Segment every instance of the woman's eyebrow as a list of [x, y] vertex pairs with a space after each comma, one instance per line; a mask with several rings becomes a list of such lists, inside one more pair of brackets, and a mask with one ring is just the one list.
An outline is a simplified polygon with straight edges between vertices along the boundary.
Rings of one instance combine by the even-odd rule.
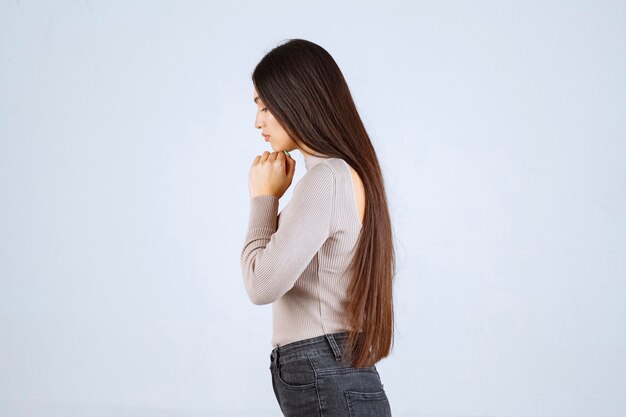
[[256, 104], [259, 99], [259, 97], [257, 96], [255, 98], [254, 96], [254, 101]]

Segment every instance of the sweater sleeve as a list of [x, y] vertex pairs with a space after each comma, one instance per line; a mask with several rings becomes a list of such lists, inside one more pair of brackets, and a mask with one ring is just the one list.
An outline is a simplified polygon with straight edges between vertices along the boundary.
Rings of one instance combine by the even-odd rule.
[[254, 197], [250, 200], [250, 213], [247, 233], [241, 254], [241, 263], [244, 285], [250, 299], [255, 304], [259, 305], [272, 303], [292, 288], [296, 281], [304, 271], [331, 233], [331, 218], [334, 206], [335, 186], [335, 177], [331, 167], [322, 163], [310, 169], [296, 185], [289, 203], [280, 214], [280, 227], [278, 227], [278, 197], [271, 195], [262, 195]]

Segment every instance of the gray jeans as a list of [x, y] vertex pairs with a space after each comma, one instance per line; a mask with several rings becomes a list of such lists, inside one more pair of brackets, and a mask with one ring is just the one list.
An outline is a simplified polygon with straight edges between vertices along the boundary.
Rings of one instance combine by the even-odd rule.
[[357, 368], [341, 363], [347, 332], [323, 335], [318, 337], [293, 342], [273, 349], [270, 356], [270, 367], [273, 389], [283, 415], [287, 417], [305, 416], [326, 417], [391, 417], [391, 408], [375, 365], [367, 368]]

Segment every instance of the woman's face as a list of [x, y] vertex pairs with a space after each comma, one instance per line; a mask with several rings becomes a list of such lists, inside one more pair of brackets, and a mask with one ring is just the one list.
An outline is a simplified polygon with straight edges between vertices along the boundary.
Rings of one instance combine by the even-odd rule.
[[[269, 111], [257, 93], [256, 88], [254, 88], [254, 93], [253, 98], [257, 106], [257, 110], [255, 122], [255, 127], [261, 129], [261, 133], [264, 135], [268, 135], [267, 140], [270, 144], [274, 152], [291, 151], [295, 149], [299, 149], [298, 145], [291, 139], [287, 133]], [[261, 140], [266, 140], [264, 136]]]

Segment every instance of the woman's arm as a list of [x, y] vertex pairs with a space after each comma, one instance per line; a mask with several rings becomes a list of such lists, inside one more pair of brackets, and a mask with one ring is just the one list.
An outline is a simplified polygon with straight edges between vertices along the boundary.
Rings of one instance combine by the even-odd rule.
[[289, 291], [324, 243], [331, 234], [331, 219], [334, 207], [335, 195], [335, 176], [330, 166], [322, 162], [310, 169], [296, 185], [290, 202], [280, 214], [280, 228], [277, 224], [279, 199], [272, 195], [260, 195], [252, 198], [247, 234], [241, 254], [241, 264], [245, 289], [252, 302], [259, 305], [272, 303]]

